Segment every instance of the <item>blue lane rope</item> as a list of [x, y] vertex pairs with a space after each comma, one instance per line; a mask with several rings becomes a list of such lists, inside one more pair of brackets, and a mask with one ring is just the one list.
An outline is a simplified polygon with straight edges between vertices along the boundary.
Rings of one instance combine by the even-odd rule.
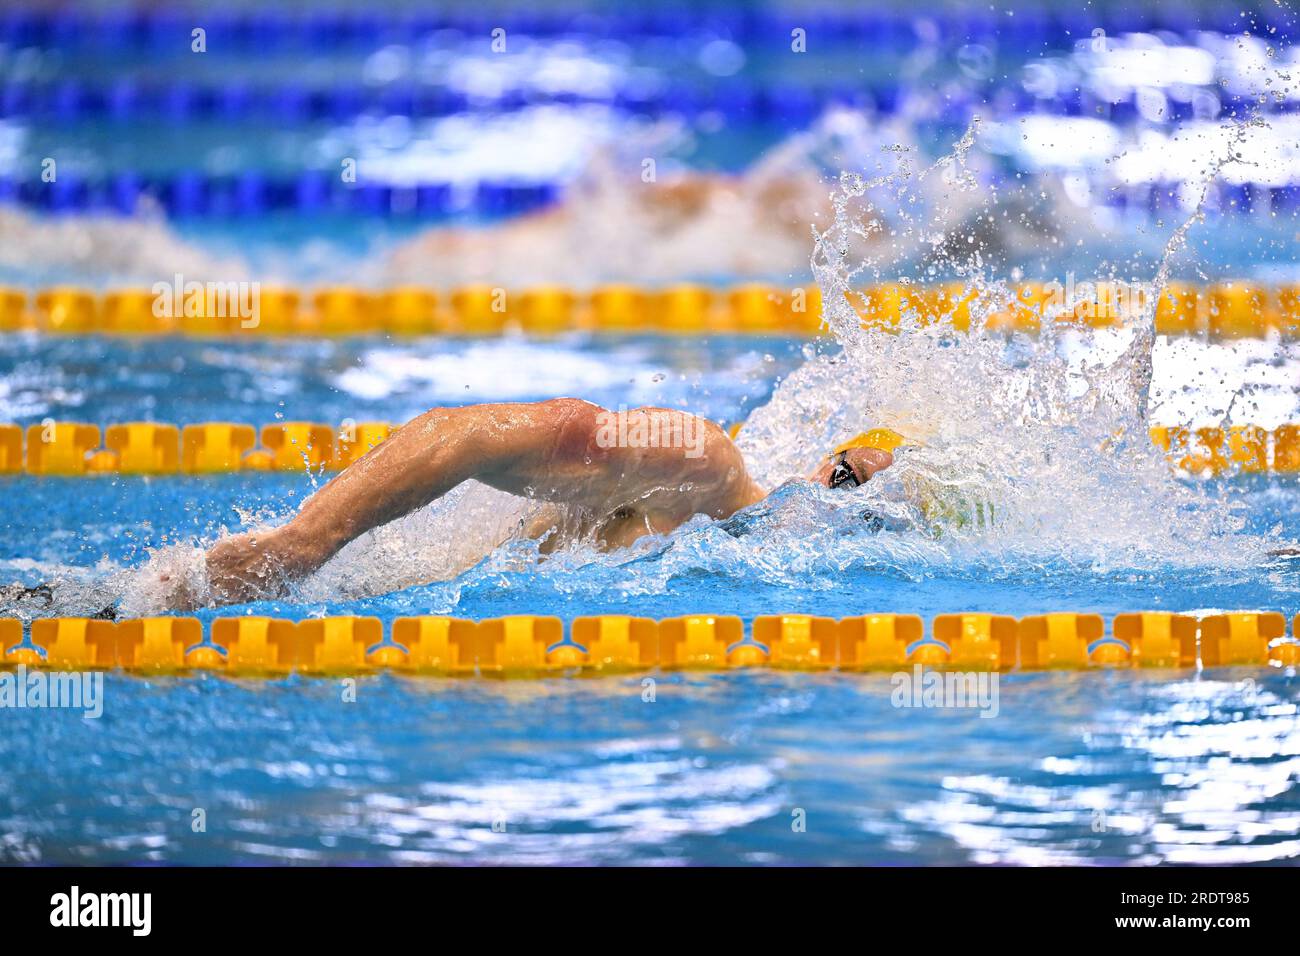
[[[734, 77], [708, 83], [669, 82], [657, 89], [621, 89], [605, 95], [514, 90], [492, 97], [474, 97], [444, 86], [401, 81], [370, 89], [354, 83], [311, 88], [292, 81], [255, 86], [237, 80], [204, 86], [181, 81], [164, 85], [121, 78], [102, 83], [72, 78], [47, 83], [0, 82], [0, 117], [35, 118], [65, 124], [102, 119], [119, 123], [159, 117], [175, 123], [202, 120], [240, 122], [259, 119], [274, 122], [347, 121], [369, 112], [429, 119], [468, 112], [491, 113], [515, 112], [535, 105], [599, 105], [641, 115], [694, 115], [715, 111], [732, 118], [787, 121], [813, 117], [820, 109], [835, 103], [894, 114], [902, 101], [902, 88], [893, 82], [815, 84]], [[942, 103], [937, 119], [962, 122], [975, 102], [960, 97]], [[1010, 96], [1007, 101], [1033, 105], [1032, 100]]]
[[[128, 171], [95, 180], [62, 170], [55, 183], [0, 175], [0, 204], [15, 205], [62, 214], [108, 211], [130, 216], [149, 197], [174, 218], [224, 218], [255, 217], [269, 212], [290, 211], [310, 215], [339, 214], [438, 221], [456, 215], [496, 218], [540, 210], [560, 201], [564, 185], [558, 182], [513, 182], [485, 181], [459, 188], [446, 181], [399, 185], [379, 182], [342, 183], [339, 174], [313, 170], [282, 178], [249, 171], [232, 176], [210, 176], [190, 170], [160, 177]], [[1214, 215], [1265, 212], [1290, 216], [1300, 210], [1300, 183], [1276, 188], [1265, 184], [1216, 184], [1207, 211]], [[1100, 195], [1100, 204], [1116, 210], [1163, 214], [1180, 208], [1178, 183], [1154, 183], [1113, 188]]]
[[339, 175], [310, 170], [292, 177], [276, 178], [249, 171], [232, 177], [214, 177], [191, 171], [163, 177], [124, 172], [105, 179], [93, 180], [62, 172], [54, 183], [0, 176], [0, 204], [14, 204], [61, 213], [110, 210], [129, 216], [148, 195], [171, 215], [179, 218], [257, 216], [271, 211], [288, 210], [311, 214], [347, 213], [374, 216], [409, 216], [432, 219], [465, 213], [489, 217], [512, 215], [542, 209], [558, 200], [559, 184], [486, 181], [471, 185], [463, 195], [449, 183], [438, 182], [401, 186], [385, 183], [343, 183]]
[[796, 10], [729, 10], [678, 2], [623, 9], [487, 11], [465, 2], [448, 10], [398, 10], [314, 9], [297, 12], [264, 8], [195, 12], [127, 7], [87, 12], [64, 9], [10, 9], [0, 16], [0, 43], [66, 48], [99, 47], [167, 47], [199, 24], [207, 31], [210, 48], [269, 49], [284, 45], [315, 51], [377, 41], [401, 43], [442, 29], [487, 36], [494, 27], [503, 25], [524, 36], [562, 36], [573, 32], [614, 39], [672, 36], [708, 31], [741, 40], [786, 37], [795, 25], [833, 40], [893, 46], [915, 37], [914, 21], [929, 13], [941, 39], [976, 43], [994, 40], [1025, 46], [1065, 37], [1086, 38], [1099, 25], [1109, 33], [1205, 30], [1236, 34], [1247, 28], [1258, 35], [1280, 40], [1296, 33], [1295, 21], [1281, 5], [1248, 1], [1244, 3], [1209, 3], [1194, 9], [1168, 3], [1155, 10], [1116, 1], [1086, 10], [1067, 2], [1018, 6], [1014, 18], [989, 9], [947, 10], [941, 2], [894, 10], [856, 8]]
[[[428, 119], [466, 113], [500, 114], [541, 105], [571, 106], [597, 105], [648, 117], [718, 113], [735, 120], [807, 122], [828, 106], [840, 105], [895, 116], [910, 102], [907, 89], [892, 81], [809, 83], [734, 77], [707, 83], [670, 82], [658, 89], [618, 89], [606, 95], [510, 90], [494, 97], [474, 97], [440, 85], [399, 82], [367, 89], [357, 83], [312, 88], [292, 81], [255, 86], [237, 80], [205, 86], [182, 81], [167, 84], [143, 83], [127, 76], [103, 83], [71, 78], [46, 83], [0, 82], [0, 117], [68, 124], [98, 120], [117, 122], [159, 119], [172, 123], [199, 121], [299, 123], [313, 121], [347, 122], [368, 113]], [[938, 102], [923, 90], [926, 123], [965, 124], [976, 111], [986, 117], [1037, 113], [1059, 116], [1090, 116], [1126, 125], [1140, 120], [1132, 91], [1110, 100], [1076, 88], [1049, 98], [1035, 98], [1012, 79], [975, 94], [960, 91], [944, 93]], [[1220, 88], [1204, 88], [1221, 114], [1240, 116], [1253, 106], [1268, 114], [1300, 110], [1300, 101], [1258, 103]], [[1192, 103], [1170, 98], [1159, 121], [1173, 124], [1195, 118]]]

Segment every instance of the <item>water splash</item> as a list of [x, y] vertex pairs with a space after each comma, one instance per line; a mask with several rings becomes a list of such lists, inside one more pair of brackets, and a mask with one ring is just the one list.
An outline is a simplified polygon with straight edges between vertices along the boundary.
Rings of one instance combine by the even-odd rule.
[[[1088, 567], [1259, 562], [1266, 542], [1243, 533], [1239, 503], [1178, 480], [1148, 437], [1148, 411], [1156, 299], [1190, 230], [1201, 218], [1206, 189], [1194, 212], [1175, 230], [1143, 299], [1124, 330], [1085, 331], [1058, 326], [1046, 307], [1040, 336], [1008, 335], [989, 326], [991, 318], [1015, 299], [1008, 282], [992, 277], [979, 242], [952, 242], [949, 235], [934, 236], [917, 197], [924, 182], [940, 178], [953, 193], [979, 193], [987, 219], [1007, 215], [996, 192], [983, 190], [965, 167], [978, 130], [976, 122], [955, 145], [952, 154], [917, 172], [911, 152], [897, 148], [894, 166], [872, 180], [848, 172], [840, 177], [832, 226], [815, 234], [814, 268], [835, 346], [812, 355], [745, 424], [738, 441], [759, 480], [772, 484], [788, 474], [807, 473], [829, 449], [867, 428], [889, 427], [920, 443], [900, 450], [896, 463], [836, 510], [870, 508], [908, 531], [935, 539], [950, 560], [988, 560], [992, 554], [1036, 563], [1066, 555]], [[856, 290], [865, 283], [898, 282], [906, 289], [919, 280], [905, 271], [914, 245], [925, 240], [944, 250], [931, 270], [957, 278], [974, 291], [968, 334], [954, 329], [954, 315], [927, 316], [906, 299], [896, 327]], [[884, 230], [886, 220], [894, 241], [860, 258], [850, 252], [861, 239]], [[1210, 164], [1208, 184], [1233, 157], [1231, 151]]]
[[178, 273], [194, 281], [237, 281], [249, 279], [250, 269], [237, 255], [217, 255], [181, 237], [155, 207], [143, 208], [137, 217], [97, 214], [53, 217], [41, 216], [16, 208], [0, 207], [0, 278], [19, 284], [49, 285], [67, 283], [111, 287], [134, 284], [151, 286], [154, 282], [169, 281]]

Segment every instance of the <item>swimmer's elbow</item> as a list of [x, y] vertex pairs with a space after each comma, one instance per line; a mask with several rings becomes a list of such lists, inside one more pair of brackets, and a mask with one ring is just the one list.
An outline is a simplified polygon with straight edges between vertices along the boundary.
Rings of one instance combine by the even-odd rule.
[[577, 415], [595, 414], [606, 410], [586, 400], [569, 397], [558, 397], [537, 402], [537, 406], [557, 418], [570, 418]]

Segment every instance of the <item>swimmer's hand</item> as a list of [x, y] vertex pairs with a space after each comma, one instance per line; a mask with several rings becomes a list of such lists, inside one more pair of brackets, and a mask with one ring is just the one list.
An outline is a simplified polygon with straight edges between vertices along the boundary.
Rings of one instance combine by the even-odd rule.
[[231, 604], [281, 597], [286, 592], [289, 581], [300, 576], [304, 569], [303, 554], [291, 542], [284, 528], [267, 531], [244, 533], [219, 540], [206, 554], [209, 604]]
[[42, 584], [35, 586], [26, 586], [18, 583], [0, 586], [0, 606], [6, 609], [15, 608], [22, 602], [32, 600], [41, 602], [42, 606], [47, 608], [53, 603], [53, 592], [50, 584]]

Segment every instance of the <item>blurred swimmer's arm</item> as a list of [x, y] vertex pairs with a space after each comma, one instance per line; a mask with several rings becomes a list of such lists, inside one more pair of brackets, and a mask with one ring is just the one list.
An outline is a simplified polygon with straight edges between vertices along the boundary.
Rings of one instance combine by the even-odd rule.
[[279, 528], [237, 535], [219, 541], [206, 555], [211, 600], [223, 604], [282, 594], [286, 583], [312, 573], [352, 539], [432, 502], [466, 480], [475, 479], [513, 493], [536, 497], [534, 484], [543, 479], [556, 486], [556, 497], [580, 498], [583, 491], [580, 468], [591, 433], [590, 420], [599, 408], [572, 398], [525, 404], [489, 404], [449, 409], [435, 409], [413, 419], [310, 497], [292, 520]]

